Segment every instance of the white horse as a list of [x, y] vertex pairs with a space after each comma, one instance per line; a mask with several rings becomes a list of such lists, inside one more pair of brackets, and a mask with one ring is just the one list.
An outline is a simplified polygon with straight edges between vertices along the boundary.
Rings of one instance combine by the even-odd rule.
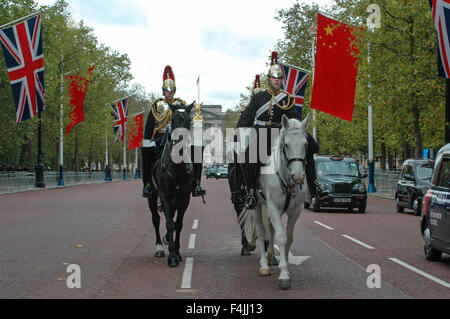
[[[260, 276], [270, 276], [270, 270], [268, 264], [274, 254], [274, 239], [280, 250], [280, 266], [279, 285], [280, 289], [291, 289], [291, 280], [288, 268], [288, 255], [293, 239], [294, 228], [297, 220], [301, 213], [307, 190], [305, 173], [307, 140], [306, 133], [310, 118], [309, 113], [302, 122], [295, 119], [289, 119], [283, 114], [279, 137], [272, 149], [270, 160], [265, 166], [261, 167], [261, 173], [259, 179], [261, 190], [258, 194], [258, 204], [255, 209], [255, 214], [258, 243], [260, 254]], [[264, 247], [264, 230], [262, 214], [262, 207], [265, 203], [267, 207], [267, 212], [269, 219], [269, 244], [266, 255]], [[288, 217], [286, 231], [284, 231], [282, 223], [282, 216], [285, 212]]]

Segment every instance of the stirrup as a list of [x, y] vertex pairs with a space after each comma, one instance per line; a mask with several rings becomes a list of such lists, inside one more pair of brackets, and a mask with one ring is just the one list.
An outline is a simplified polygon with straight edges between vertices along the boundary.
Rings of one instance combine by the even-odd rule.
[[245, 197], [244, 199], [245, 201], [245, 207], [248, 209], [253, 209], [256, 207], [257, 201], [255, 196], [254, 195], [254, 191], [252, 188]]
[[193, 198], [194, 197], [198, 197], [203, 196], [207, 193], [206, 192], [204, 189], [203, 190], [199, 184], [198, 186], [196, 186], [192, 193]]
[[328, 197], [329, 192], [327, 191], [329, 190], [323, 190], [319, 188], [317, 191], [317, 197], [321, 200], [322, 200]]
[[142, 193], [142, 197], [146, 198], [150, 198], [151, 196], [151, 190], [145, 185], [143, 188]]

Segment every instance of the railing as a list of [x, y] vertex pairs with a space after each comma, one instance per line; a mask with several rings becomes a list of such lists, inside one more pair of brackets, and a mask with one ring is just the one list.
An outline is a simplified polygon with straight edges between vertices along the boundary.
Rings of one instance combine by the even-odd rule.
[[[0, 171], [0, 193], [11, 192], [25, 190], [35, 189], [35, 184], [36, 180], [35, 173], [31, 172], [17, 171]], [[93, 183], [105, 182], [105, 172], [78, 172], [68, 171], [63, 174], [64, 185], [88, 184]], [[53, 171], [46, 171], [44, 174], [44, 182], [47, 187], [54, 187], [59, 185], [59, 172]], [[117, 171], [111, 171], [111, 181], [123, 181], [123, 172]], [[127, 172], [127, 180], [135, 180], [135, 173], [131, 172]]]
[[[375, 187], [378, 193], [394, 196], [399, 176], [400, 176], [400, 170], [394, 171], [388, 171], [376, 170], [374, 175], [375, 183]], [[367, 187], [369, 183], [369, 178], [362, 179]], [[362, 170], [362, 174], [368, 174], [368, 170]]]

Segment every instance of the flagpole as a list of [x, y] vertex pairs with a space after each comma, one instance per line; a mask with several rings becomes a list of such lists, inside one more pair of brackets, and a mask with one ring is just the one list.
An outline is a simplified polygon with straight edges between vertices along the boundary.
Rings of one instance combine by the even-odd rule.
[[137, 149], [139, 148], [135, 148], [135, 179], [138, 179], [139, 175], [138, 177], [138, 154]]
[[127, 170], [126, 153], [126, 139], [125, 132], [123, 132], [124, 136], [124, 146], [123, 150], [124, 162], [123, 179], [124, 180], [128, 179], [127, 178]]
[[105, 154], [105, 181], [111, 181], [109, 165], [109, 159], [108, 144], [108, 140], [107, 131], [105, 134], [105, 149], [106, 147]]
[[124, 97], [123, 97], [119, 99], [115, 100], [111, 102], [110, 103], [110, 104], [114, 104], [114, 103], [130, 97], [134, 95], [129, 95]]
[[200, 76], [199, 74], [197, 83], [198, 87], [198, 102], [196, 102], [200, 104]]
[[[312, 35], [312, 46], [311, 50], [312, 58], [311, 63], [312, 73], [312, 77], [311, 81], [312, 83], [311, 87], [313, 87], [314, 83], [315, 67], [315, 37], [314, 37], [316, 30], [317, 29], [313, 27], [311, 28], [310, 29], [310, 35]], [[316, 111], [317, 110], [313, 109], [313, 124], [314, 122], [313, 131], [313, 136], [316, 141], [317, 141], [317, 137], [316, 122], [315, 123], [316, 117]]]
[[20, 18], [8, 23], [1, 26], [0, 25], [0, 30], [5, 28], [20, 21], [25, 20], [29, 18], [42, 13], [44, 11], [42, 10], [36, 12], [21, 18]]
[[450, 79], [447, 79], [446, 77], [446, 99], [445, 118], [445, 144], [450, 143], [450, 97]]
[[[375, 169], [374, 154], [373, 131], [373, 107], [371, 103], [371, 88], [370, 71], [368, 77], [369, 81], [368, 84], [369, 92], [368, 115], [368, 143], [369, 148], [368, 152], [369, 162], [368, 164], [369, 168], [369, 182], [367, 190], [367, 193], [373, 193], [377, 192], [375, 185], [375, 175], [374, 173]], [[370, 64], [370, 40], [368, 43], [368, 67]]]
[[38, 160], [36, 165], [35, 166], [35, 175], [36, 179], [35, 186], [41, 188], [45, 188], [44, 175], [44, 166], [41, 143], [42, 144], [41, 124], [42, 120], [41, 119], [41, 112], [39, 112], [38, 115]]
[[61, 80], [60, 87], [60, 99], [61, 103], [60, 104], [60, 143], [59, 148], [60, 152], [59, 157], [60, 157], [59, 162], [59, 180], [58, 185], [60, 186], [64, 186], [64, 180], [63, 173], [64, 175], [63, 164], [63, 142], [64, 138], [63, 131], [63, 75], [62, 64], [64, 57], [62, 54], [61, 60], [60, 75], [61, 73], [60, 82]]

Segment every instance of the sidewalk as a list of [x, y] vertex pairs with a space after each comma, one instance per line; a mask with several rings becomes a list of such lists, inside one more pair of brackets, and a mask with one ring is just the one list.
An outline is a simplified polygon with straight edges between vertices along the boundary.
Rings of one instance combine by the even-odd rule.
[[371, 193], [367, 194], [368, 196], [377, 197], [393, 200], [394, 200], [394, 195], [391, 193], [385, 193], [378, 192], [374, 193]]

